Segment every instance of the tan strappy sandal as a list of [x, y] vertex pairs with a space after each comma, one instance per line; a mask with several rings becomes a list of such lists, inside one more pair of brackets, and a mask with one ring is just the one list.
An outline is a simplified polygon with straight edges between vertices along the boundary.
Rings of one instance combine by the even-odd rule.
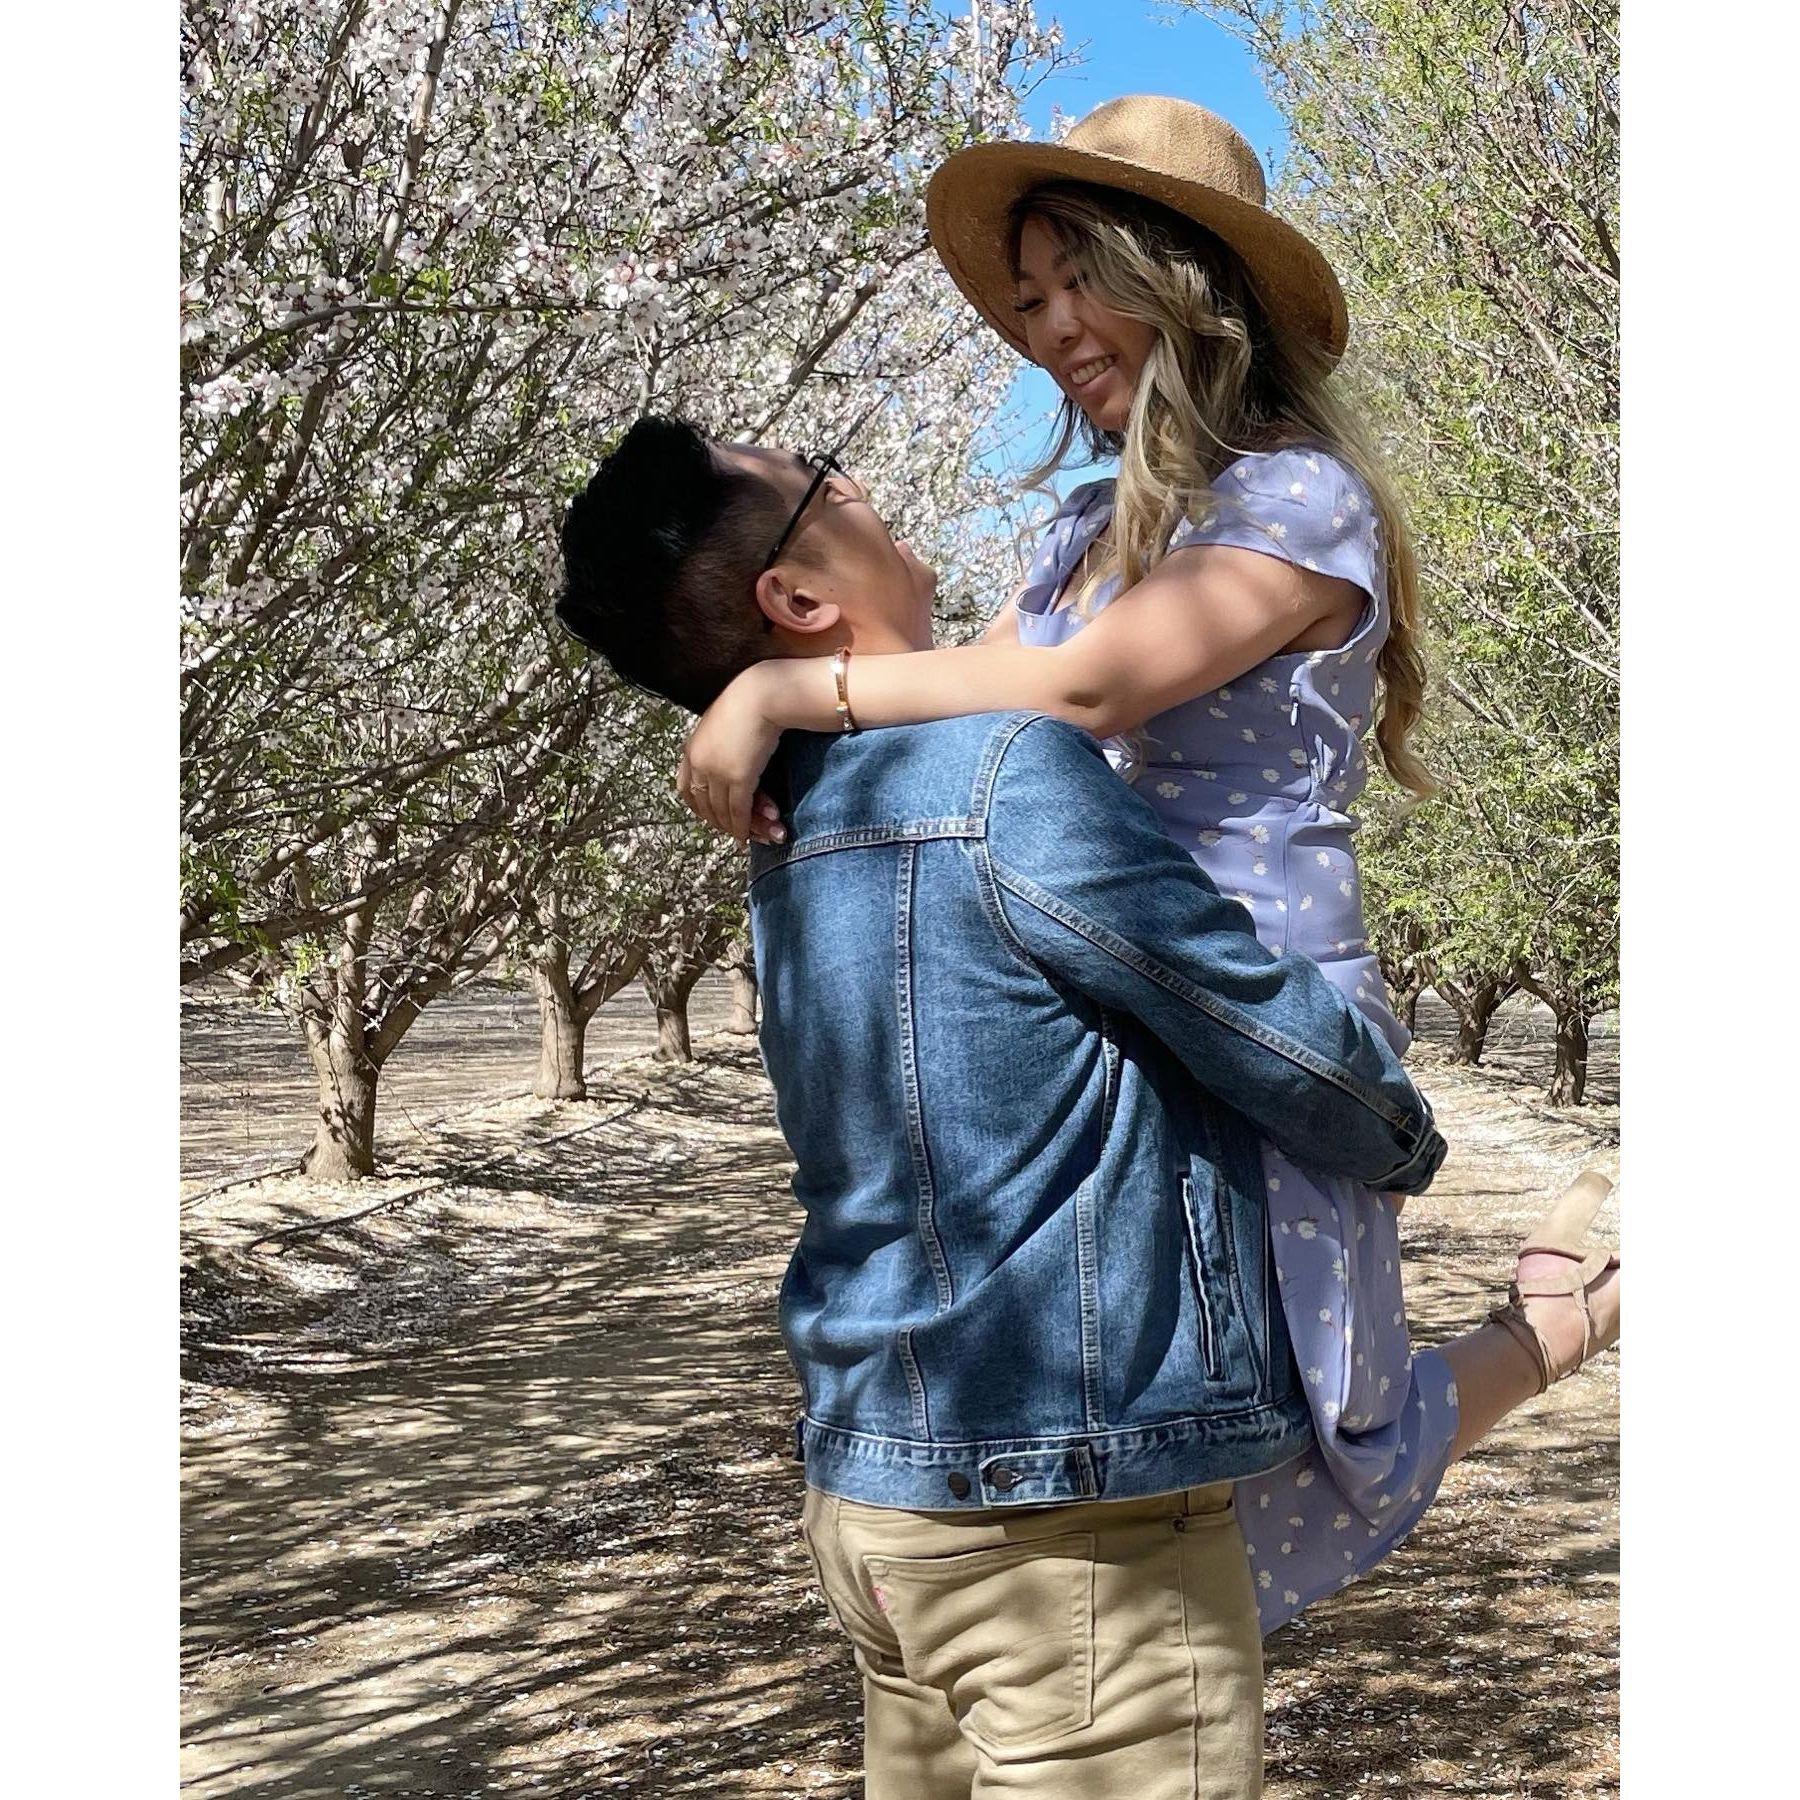
[[[1506, 1328], [1534, 1357], [1540, 1372], [1539, 1393], [1579, 1369], [1591, 1358], [1616, 1343], [1619, 1335], [1618, 1317], [1597, 1324], [1590, 1306], [1590, 1292], [1607, 1272], [1620, 1266], [1617, 1252], [1604, 1247], [1585, 1250], [1586, 1233], [1614, 1186], [1609, 1178], [1593, 1169], [1580, 1175], [1532, 1230], [1519, 1255], [1549, 1253], [1572, 1259], [1568, 1270], [1512, 1283], [1508, 1303], [1489, 1312], [1489, 1320]], [[1524, 1308], [1527, 1299], [1573, 1297], [1584, 1322], [1584, 1344], [1572, 1358], [1555, 1348], [1532, 1323]]]

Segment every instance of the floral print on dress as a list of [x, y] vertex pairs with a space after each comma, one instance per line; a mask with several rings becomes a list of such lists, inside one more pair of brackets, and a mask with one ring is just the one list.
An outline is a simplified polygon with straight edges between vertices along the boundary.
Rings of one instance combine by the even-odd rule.
[[[1243, 904], [1268, 947], [1304, 951], [1400, 1052], [1409, 1036], [1392, 1013], [1362, 919], [1350, 811], [1368, 779], [1360, 732], [1374, 714], [1380, 650], [1387, 633], [1387, 595], [1372, 501], [1353, 470], [1323, 450], [1305, 447], [1237, 460], [1213, 486], [1218, 504], [1178, 530], [1170, 545], [1220, 544], [1272, 556], [1352, 582], [1367, 596], [1362, 618], [1341, 648], [1277, 655], [1218, 690], [1151, 719], [1137, 735], [1139, 789], [1223, 893]], [[1397, 1225], [1389, 1202], [1362, 1187], [1303, 1171], [1265, 1146], [1273, 1267], [1316, 1442], [1297, 1460], [1237, 1484], [1237, 1502], [1265, 1634], [1378, 1564], [1405, 1537], [1436, 1493], [1456, 1430], [1456, 1399], [1447, 1364], [1436, 1351], [1413, 1352], [1406, 1329]], [[1101, 481], [1073, 491], [1051, 524], [1017, 603], [1022, 643], [1054, 645], [1081, 628], [1084, 619], [1057, 605], [1060, 588], [1112, 516], [1112, 485]], [[1115, 596], [1111, 583], [1089, 597], [1096, 612]]]

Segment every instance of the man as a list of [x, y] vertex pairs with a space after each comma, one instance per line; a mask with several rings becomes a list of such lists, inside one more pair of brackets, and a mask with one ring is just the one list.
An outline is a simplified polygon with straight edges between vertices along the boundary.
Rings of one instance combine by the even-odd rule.
[[[797, 1437], [808, 1484], [802, 1531], [863, 1676], [870, 1800], [965, 1800], [975, 1794], [1234, 1800], [1261, 1792], [1261, 1666], [1257, 1614], [1229, 1484], [1297, 1455], [1309, 1434], [1268, 1252], [1258, 1134], [1322, 1170], [1402, 1193], [1424, 1189], [1444, 1154], [1428, 1112], [1384, 1042], [1305, 959], [1272, 956], [1079, 730], [1039, 715], [1017, 714], [834, 737], [789, 734], [773, 779], [785, 787], [786, 841], [753, 851], [750, 904], [764, 1008], [762, 1045], [807, 1218], [781, 1293], [781, 1325], [805, 1395]], [[741, 669], [764, 656], [871, 655], [929, 647], [934, 575], [888, 534], [860, 487], [830, 462], [759, 447], [714, 445], [677, 420], [641, 420], [572, 505], [563, 534], [568, 579], [558, 616], [627, 678], [698, 711]]]

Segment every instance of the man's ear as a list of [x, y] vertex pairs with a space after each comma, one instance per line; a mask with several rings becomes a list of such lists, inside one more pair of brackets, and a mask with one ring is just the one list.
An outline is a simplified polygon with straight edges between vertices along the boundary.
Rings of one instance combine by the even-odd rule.
[[788, 566], [784, 564], [765, 572], [758, 578], [755, 591], [757, 605], [767, 619], [778, 628], [799, 635], [813, 635], [833, 629], [841, 620], [840, 608], [835, 602], [818, 598], [791, 581]]

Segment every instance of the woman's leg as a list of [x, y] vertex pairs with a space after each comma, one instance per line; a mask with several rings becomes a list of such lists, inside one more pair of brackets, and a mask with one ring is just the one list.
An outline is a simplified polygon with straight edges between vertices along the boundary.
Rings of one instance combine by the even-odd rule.
[[1507, 1414], [1539, 1392], [1540, 1375], [1536, 1363], [1524, 1346], [1505, 1328], [1490, 1323], [1439, 1347], [1439, 1352], [1451, 1366], [1457, 1389], [1458, 1424], [1450, 1454], [1451, 1463], [1463, 1457]]
[[[1514, 1332], [1497, 1323], [1489, 1323], [1442, 1346], [1440, 1352], [1451, 1365], [1457, 1386], [1458, 1426], [1451, 1450], [1451, 1462], [1465, 1455], [1508, 1413], [1543, 1390], [1544, 1374], [1535, 1355]], [[1614, 1265], [1586, 1287], [1586, 1306], [1573, 1294], [1533, 1294], [1523, 1302], [1526, 1316], [1543, 1341], [1553, 1366], [1572, 1369], [1580, 1363], [1591, 1323], [1599, 1344], [1608, 1345], [1617, 1338], [1620, 1304], [1620, 1269]], [[1520, 1256], [1516, 1270], [1521, 1286], [1568, 1275], [1574, 1257], [1546, 1251], [1532, 1251]], [[1604, 1178], [1584, 1176], [1564, 1198], [1568, 1203], [1583, 1186]]]

